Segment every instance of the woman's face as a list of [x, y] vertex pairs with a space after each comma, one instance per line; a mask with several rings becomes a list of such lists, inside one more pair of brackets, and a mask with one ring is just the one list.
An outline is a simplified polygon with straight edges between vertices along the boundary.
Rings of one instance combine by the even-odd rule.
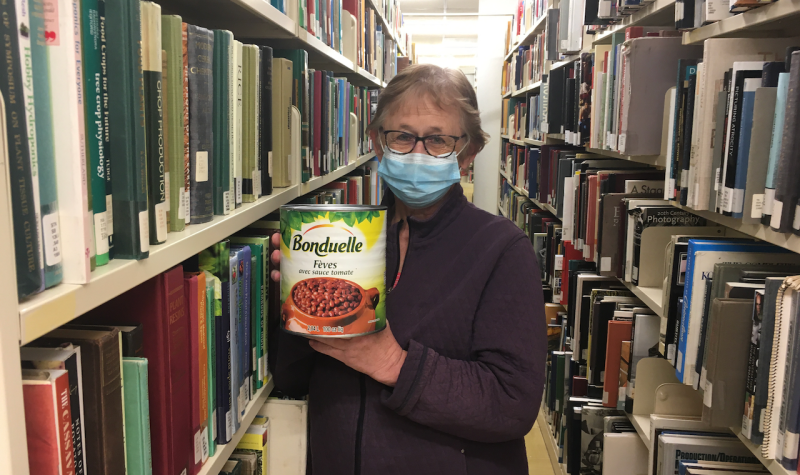
[[[461, 136], [465, 133], [462, 127], [458, 111], [454, 108], [440, 109], [427, 98], [422, 97], [417, 100], [403, 102], [393, 113], [388, 115], [383, 126], [384, 130], [397, 130], [406, 132], [420, 137], [438, 134]], [[465, 137], [457, 141], [455, 151], [459, 152], [466, 146], [465, 150], [458, 155], [458, 161], [461, 169], [466, 169], [476, 156]], [[383, 150], [381, 145], [384, 139], [383, 134], [372, 130], [371, 135], [378, 158], [382, 160]], [[427, 153], [421, 141], [416, 143], [412, 153]]]

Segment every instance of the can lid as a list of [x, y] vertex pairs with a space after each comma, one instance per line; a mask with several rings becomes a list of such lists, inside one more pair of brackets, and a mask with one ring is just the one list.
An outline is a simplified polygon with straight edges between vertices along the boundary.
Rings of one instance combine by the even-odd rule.
[[384, 205], [358, 205], [336, 204], [332, 205], [328, 204], [287, 204], [280, 207], [282, 209], [300, 211], [333, 211], [342, 212], [373, 211], [384, 211], [388, 209], [388, 207]]

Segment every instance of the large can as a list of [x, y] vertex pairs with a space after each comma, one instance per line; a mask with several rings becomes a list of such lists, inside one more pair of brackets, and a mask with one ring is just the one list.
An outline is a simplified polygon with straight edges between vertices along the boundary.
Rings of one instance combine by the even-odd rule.
[[384, 329], [386, 325], [385, 302], [386, 207], [354, 205], [286, 205], [281, 207], [281, 325], [285, 331], [306, 336], [327, 337], [349, 337], [373, 333]]

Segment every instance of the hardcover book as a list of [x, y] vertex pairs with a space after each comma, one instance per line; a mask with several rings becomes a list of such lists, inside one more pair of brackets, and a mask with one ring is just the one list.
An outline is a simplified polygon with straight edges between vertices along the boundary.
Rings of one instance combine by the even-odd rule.
[[166, 146], [165, 153], [167, 159], [169, 172], [165, 179], [165, 184], [168, 190], [170, 232], [179, 232], [185, 229], [184, 145], [183, 114], [183, 77], [182, 24], [181, 17], [176, 15], [162, 15], [162, 45], [166, 55], [166, 63], [167, 77], [163, 78], [166, 99], [163, 108], [165, 115], [163, 131]]
[[[147, 165], [145, 143], [144, 86], [142, 64], [140, 3], [135, 0], [124, 0], [106, 3], [106, 21], [109, 98], [109, 119], [112, 126], [110, 130], [113, 201], [115, 258], [128, 259], [143, 259], [149, 256], [149, 231]], [[62, 186], [59, 182], [59, 195]]]
[[191, 190], [190, 194], [191, 222], [195, 224], [209, 222], [213, 217], [213, 138], [212, 118], [214, 113], [213, 106], [213, 51], [214, 37], [210, 30], [188, 24], [189, 100], [190, 176]]
[[148, 360], [144, 358], [136, 358], [126, 357], [122, 359], [125, 400], [125, 435], [127, 470], [129, 474], [152, 474], [151, 440], [150, 435], [150, 419], [148, 385]]
[[225, 30], [214, 30], [213, 71], [213, 107], [216, 112], [212, 117], [214, 155], [214, 215], [227, 215], [231, 211], [230, 166], [229, 162], [231, 157], [230, 146], [230, 125], [228, 111], [231, 92], [231, 86], [229, 82], [229, 64], [231, 60], [229, 54], [232, 38], [232, 32]]
[[67, 370], [22, 370], [22, 388], [25, 412], [25, 429], [27, 437], [29, 469], [34, 473], [75, 474], [71, 430], [71, 412], [69, 404], [69, 387]]

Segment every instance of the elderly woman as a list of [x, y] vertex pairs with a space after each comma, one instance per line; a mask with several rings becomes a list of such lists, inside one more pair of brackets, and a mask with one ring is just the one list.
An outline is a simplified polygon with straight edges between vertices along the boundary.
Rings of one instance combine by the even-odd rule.
[[[480, 210], [467, 201], [459, 184], [459, 168], [466, 169], [486, 143], [474, 91], [462, 72], [429, 65], [412, 65], [396, 76], [380, 96], [376, 113], [369, 130], [380, 164], [378, 171], [388, 188], [383, 203], [388, 206], [386, 330], [352, 339], [309, 340], [285, 334], [279, 336], [274, 378], [277, 387], [290, 395], [309, 395], [311, 474], [316, 475], [473, 475], [528, 474], [524, 435], [531, 429], [538, 412], [543, 390], [546, 347], [546, 329], [540, 276], [530, 241], [512, 222]], [[278, 264], [280, 256], [277, 250], [271, 258]]]

